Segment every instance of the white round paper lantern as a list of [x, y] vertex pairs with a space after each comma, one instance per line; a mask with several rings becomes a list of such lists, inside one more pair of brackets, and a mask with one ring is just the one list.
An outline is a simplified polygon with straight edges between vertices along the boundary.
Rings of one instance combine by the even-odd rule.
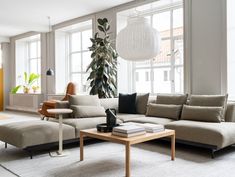
[[159, 33], [156, 29], [152, 28], [150, 24], [146, 18], [142, 17], [134, 17], [136, 18], [132, 18], [128, 19], [128, 21], [127, 26], [118, 33], [116, 41], [116, 49], [120, 57], [127, 60], [139, 61], [152, 59], [152, 58], [156, 57], [160, 50], [160, 41], [161, 41]]

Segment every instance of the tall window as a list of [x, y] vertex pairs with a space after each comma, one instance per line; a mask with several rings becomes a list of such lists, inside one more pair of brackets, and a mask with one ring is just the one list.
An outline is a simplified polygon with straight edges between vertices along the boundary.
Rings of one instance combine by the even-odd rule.
[[89, 75], [90, 74], [86, 72], [87, 68], [91, 61], [90, 52], [88, 48], [89, 47], [91, 46], [90, 39], [92, 36], [92, 30], [88, 28], [89, 29], [84, 29], [80, 31], [71, 33], [70, 36], [70, 40], [69, 45], [70, 43], [69, 63], [69, 73], [70, 81], [78, 83], [79, 91], [86, 92], [87, 92], [88, 87], [87, 83], [87, 79]]
[[[15, 45], [16, 47], [16, 52], [15, 56], [16, 62], [15, 66], [16, 80], [16, 85], [19, 85], [24, 84], [24, 72], [25, 72], [29, 75], [30, 73], [41, 74], [41, 48], [40, 35], [36, 35], [17, 40], [16, 41]], [[39, 86], [40, 89], [41, 85], [41, 79], [38, 79], [37, 82], [34, 83], [35, 86]]]
[[231, 100], [235, 100], [235, 86], [234, 82], [235, 78], [235, 52], [234, 48], [235, 44], [235, 13], [234, 9], [235, 5], [235, 1], [233, 0], [227, 0], [227, 71], [228, 69], [227, 73], [228, 91], [230, 101]]
[[68, 82], [72, 82], [76, 83], [77, 87], [78, 94], [87, 93], [89, 88], [89, 84], [87, 81], [89, 74], [86, 70], [91, 61], [90, 53], [88, 47], [92, 46], [91, 45], [90, 39], [92, 36], [92, 20], [88, 20], [62, 29], [57, 30], [55, 34], [56, 38], [56, 93], [63, 93]]
[[[35, 40], [27, 42], [28, 57], [27, 61], [28, 59], [29, 66], [28, 64], [29, 68], [28, 69], [29, 73], [41, 74], [41, 53], [40, 40], [38, 39]], [[40, 79], [37, 80], [37, 85], [40, 85]]]
[[161, 46], [160, 53], [156, 57], [151, 60], [147, 60], [142, 62], [132, 62], [128, 64], [132, 67], [128, 68], [132, 68], [130, 73], [132, 82], [131, 91], [135, 91], [140, 93], [144, 93], [149, 92], [152, 94], [161, 93], [183, 93], [183, 65], [184, 61], [183, 56], [183, 9], [182, 4], [183, 2], [179, 0], [169, 1], [160, 0], [156, 2], [148, 4], [125, 11], [118, 13], [118, 27], [120, 23], [119, 31], [125, 26], [124, 21], [133, 16], [137, 13], [138, 16], [143, 16], [149, 20], [150, 24], [160, 32], [161, 39]]

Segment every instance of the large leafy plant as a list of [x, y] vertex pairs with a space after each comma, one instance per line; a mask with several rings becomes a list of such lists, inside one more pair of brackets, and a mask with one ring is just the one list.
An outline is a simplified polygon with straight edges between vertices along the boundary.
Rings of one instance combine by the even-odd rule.
[[[91, 70], [89, 77], [86, 79], [91, 82], [90, 83], [90, 95], [94, 95], [98, 94], [99, 98], [107, 98], [114, 97], [116, 96], [117, 84], [116, 80], [117, 76], [117, 59], [118, 55], [114, 48], [111, 46], [111, 42], [110, 37], [108, 32], [110, 29], [110, 23], [109, 25], [107, 18], [102, 18], [104, 19], [99, 19], [97, 20], [100, 33], [97, 32], [94, 36], [94, 38], [91, 38], [92, 46], [88, 48], [92, 52], [91, 55], [92, 60], [90, 64], [87, 69], [87, 72]], [[99, 37], [101, 33], [102, 37]]]
[[40, 75], [39, 74], [31, 73], [28, 77], [28, 75], [25, 71], [24, 73], [24, 83], [23, 85], [19, 85], [11, 89], [11, 93], [14, 94], [18, 92], [19, 90], [19, 89], [23, 88], [24, 93], [29, 93], [29, 91], [34, 83], [40, 78]]

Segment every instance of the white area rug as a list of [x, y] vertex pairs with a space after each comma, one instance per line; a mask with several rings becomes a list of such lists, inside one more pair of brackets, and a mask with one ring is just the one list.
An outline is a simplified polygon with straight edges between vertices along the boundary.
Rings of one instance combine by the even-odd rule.
[[[125, 176], [124, 161], [125, 163], [125, 151], [124, 146], [107, 142], [98, 143], [87, 145], [85, 147], [85, 158], [83, 162], [79, 162], [79, 147], [68, 149], [70, 155], [66, 157], [51, 157], [47, 154], [36, 155], [32, 160], [27, 156], [27, 154], [20, 150], [11, 146], [7, 149], [4, 149], [4, 145], [0, 143], [0, 161], [1, 165], [16, 174], [23, 177], [121, 177]], [[154, 142], [141, 144], [131, 147], [131, 167], [132, 177], [234, 177], [235, 157], [235, 147], [232, 147], [221, 153], [215, 159], [211, 159], [208, 151], [198, 151], [198, 149], [190, 149], [190, 146], [177, 148], [175, 161], [170, 161], [170, 149], [167, 144], [161, 144]]]

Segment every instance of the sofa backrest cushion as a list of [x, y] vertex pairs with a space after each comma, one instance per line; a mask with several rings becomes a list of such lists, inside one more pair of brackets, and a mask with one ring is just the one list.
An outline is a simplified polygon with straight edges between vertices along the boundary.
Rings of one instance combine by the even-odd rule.
[[106, 117], [106, 115], [104, 107], [100, 106], [84, 106], [72, 105], [70, 106], [73, 111], [73, 114], [75, 118], [81, 118], [98, 117]]
[[139, 114], [145, 114], [147, 109], [147, 106], [149, 98], [149, 93], [145, 94], [138, 94], [136, 98], [136, 113]]
[[180, 117], [181, 112], [182, 108], [182, 105], [161, 104], [157, 104], [149, 103], [147, 109], [146, 116], [160, 117], [173, 119], [178, 120]]
[[189, 105], [192, 106], [202, 106], [219, 107], [223, 107], [222, 114], [222, 121], [225, 121], [225, 117], [227, 106], [227, 99], [228, 95], [191, 95], [189, 102]]
[[186, 104], [188, 96], [188, 94], [158, 94], [157, 96], [156, 103], [159, 104], [166, 104], [181, 105]]
[[70, 105], [88, 106], [100, 106], [100, 101], [98, 97], [98, 95], [69, 95], [69, 99], [68, 100]]
[[183, 108], [181, 116], [181, 119], [184, 120], [202, 121], [207, 122], [221, 122], [223, 117], [223, 107], [214, 107], [198, 106], [194, 106], [184, 105]]

